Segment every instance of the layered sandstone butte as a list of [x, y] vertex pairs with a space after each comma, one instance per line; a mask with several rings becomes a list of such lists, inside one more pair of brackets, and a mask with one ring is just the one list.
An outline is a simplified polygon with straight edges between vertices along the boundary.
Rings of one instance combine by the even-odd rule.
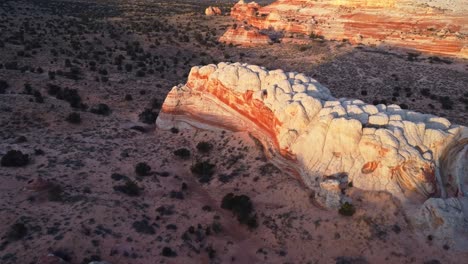
[[219, 39], [219, 41], [224, 43], [231, 44], [241, 45], [246, 46], [250, 46], [263, 45], [268, 44], [272, 42], [269, 36], [261, 33], [258, 29], [252, 27], [238, 26], [236, 27], [232, 27], [225, 32]]
[[296, 33], [312, 36], [322, 36], [327, 39], [342, 40], [348, 40], [353, 43], [384, 45], [407, 48], [429, 53], [468, 58], [468, 8], [465, 0], [454, 0], [449, 2], [441, 0], [417, 0], [413, 1], [405, 0], [321, 0], [316, 1], [304, 0], [279, 0], [265, 7], [261, 7], [255, 3], [246, 3], [242, 0], [232, 8], [231, 16], [241, 21], [245, 21], [249, 24], [260, 29], [264, 29]]
[[[450, 239], [468, 230], [468, 199], [464, 196], [468, 196], [468, 128], [454, 124], [444, 118], [402, 109], [397, 105], [369, 105], [360, 100], [333, 97], [328, 89], [304, 74], [279, 70], [268, 70], [262, 67], [237, 63], [220, 63], [192, 68], [186, 84], [174, 87], [168, 94], [157, 120], [157, 126], [166, 130], [176, 126], [180, 129], [195, 127], [203, 129], [241, 131], [249, 132], [265, 146], [266, 154], [273, 163], [300, 180], [315, 192], [322, 205], [335, 209], [347, 199], [341, 196], [340, 186], [352, 183], [354, 187], [372, 191], [386, 191], [398, 198], [407, 208], [424, 203], [417, 214], [418, 225], [441, 238]], [[468, 245], [468, 233], [464, 238], [451, 243], [460, 247]]]
[[205, 14], [206, 16], [210, 16], [221, 15], [222, 13], [220, 9], [221, 8], [215, 7], [209, 6], [209, 7], [205, 9]]

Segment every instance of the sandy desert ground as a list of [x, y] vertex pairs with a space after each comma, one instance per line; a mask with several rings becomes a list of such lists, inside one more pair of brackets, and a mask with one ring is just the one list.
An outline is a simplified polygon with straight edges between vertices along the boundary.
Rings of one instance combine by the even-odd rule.
[[[377, 103], [396, 103], [408, 108], [445, 117], [455, 123], [468, 125], [468, 65], [466, 61], [379, 47], [354, 46], [340, 42], [314, 41], [307, 45], [285, 43], [246, 48], [220, 44], [216, 41], [233, 21], [229, 16], [205, 17], [204, 8], [215, 4], [227, 11], [233, 1], [127, 1], [119, 0], [97, 1], [70, 1], [62, 0], [0, 1], [0, 157], [13, 149], [29, 155], [28, 165], [20, 167], [0, 167], [0, 263], [88, 263], [92, 261], [104, 261], [111, 263], [459, 263], [468, 256], [415, 231], [397, 200], [385, 193], [366, 192], [350, 186], [346, 191], [356, 202], [356, 214], [348, 216], [318, 207], [310, 197], [311, 193], [299, 181], [275, 168], [263, 155], [255, 140], [245, 133], [211, 132], [198, 130], [164, 131], [154, 127], [154, 120], [168, 91], [173, 86], [185, 81], [191, 66], [223, 61], [239, 61], [308, 74], [327, 86], [336, 97], [351, 97]], [[239, 223], [231, 211], [221, 208], [222, 200], [229, 193], [249, 196], [259, 226], [252, 228]], [[191, 167], [201, 161], [214, 165], [212, 177], [200, 179], [192, 173]], [[150, 166], [149, 172], [136, 172], [135, 167], [143, 162]], [[196, 146], [204, 141], [205, 148]]]

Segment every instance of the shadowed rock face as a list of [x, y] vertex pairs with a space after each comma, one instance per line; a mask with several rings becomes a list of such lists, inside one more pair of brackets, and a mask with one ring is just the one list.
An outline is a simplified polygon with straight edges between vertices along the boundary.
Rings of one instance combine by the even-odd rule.
[[205, 128], [217, 127], [238, 131], [249, 131], [265, 144], [273, 161], [301, 179], [305, 184], [313, 188], [324, 177], [346, 174], [354, 186], [369, 190], [381, 190], [388, 191], [405, 201], [413, 192], [426, 197], [467, 195], [464, 185], [466, 174], [468, 131], [466, 127], [451, 124], [447, 119], [405, 110], [396, 105], [369, 105], [359, 100], [334, 98], [326, 88], [313, 79], [301, 74], [279, 70], [269, 70], [253, 65], [222, 63], [192, 68], [187, 83], [173, 88], [166, 99], [157, 123], [161, 127], [169, 128], [178, 123]]
[[342, 40], [346, 39], [353, 43], [378, 44], [408, 48], [424, 52], [468, 58], [468, 24], [467, 7], [463, 5], [464, 0], [455, 0], [448, 4], [443, 0], [435, 1], [420, 0], [416, 1], [392, 0], [379, 1], [373, 0], [327, 0], [319, 1], [297, 0], [278, 0], [270, 5], [262, 7], [255, 3], [246, 3], [241, 1], [234, 6], [231, 12], [231, 16], [241, 21], [245, 20], [249, 24], [260, 29], [271, 29], [314, 36], [322, 36], [328, 39]]

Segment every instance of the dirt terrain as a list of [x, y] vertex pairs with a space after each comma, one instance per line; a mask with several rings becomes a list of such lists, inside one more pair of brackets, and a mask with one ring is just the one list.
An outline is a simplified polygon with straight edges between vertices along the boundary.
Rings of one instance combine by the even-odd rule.
[[[379, 47], [353, 46], [347, 43], [317, 40], [307, 45], [287, 43], [245, 48], [220, 44], [217, 40], [234, 21], [228, 16], [204, 16], [205, 7], [217, 5], [226, 13], [232, 1], [130, 1], [113, 0], [101, 1], [29, 0], [31, 1], [0, 1], [0, 157], [13, 149], [28, 155], [27, 162], [19, 167], [0, 166], [0, 263], [88, 263], [92, 261], [115, 263], [456, 263], [467, 256], [416, 232], [397, 202], [389, 194], [365, 192], [350, 186], [348, 195], [356, 201], [355, 213], [351, 216], [319, 208], [310, 197], [312, 193], [296, 179], [278, 170], [264, 158], [261, 147], [248, 134], [191, 130], [162, 131], [154, 126], [154, 120], [168, 91], [172, 86], [185, 82], [191, 66], [226, 61], [239, 61], [308, 74], [327, 86], [336, 97], [352, 97], [375, 103], [395, 103], [407, 108], [446, 117], [452, 122], [468, 125], [468, 65], [466, 61]], [[250, 197], [241, 209], [253, 207], [249, 215], [256, 223], [243, 224], [222, 202], [228, 193]], [[203, 161], [212, 164], [210, 177], [197, 177], [195, 166]]]

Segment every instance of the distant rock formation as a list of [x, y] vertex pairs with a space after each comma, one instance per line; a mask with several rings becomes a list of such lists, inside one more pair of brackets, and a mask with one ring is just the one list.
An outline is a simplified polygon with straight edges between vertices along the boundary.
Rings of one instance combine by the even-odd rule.
[[[394, 195], [406, 206], [419, 205], [432, 196], [436, 200], [425, 206], [429, 208], [436, 208], [442, 216], [458, 215], [460, 205], [441, 208], [446, 198], [463, 202], [457, 197], [468, 196], [468, 128], [454, 124], [444, 118], [402, 109], [397, 105], [369, 105], [360, 100], [333, 97], [328, 89], [304, 74], [279, 70], [268, 70], [262, 67], [237, 63], [220, 63], [192, 68], [186, 84], [174, 87], [168, 94], [156, 123], [162, 129], [196, 127], [204, 129], [225, 129], [235, 131], [248, 131], [265, 145], [266, 154], [274, 164], [296, 177], [317, 193], [322, 205], [335, 208], [345, 201], [340, 192], [340, 185], [352, 183], [354, 187], [374, 191], [386, 191]], [[468, 227], [468, 204], [463, 204], [467, 211], [457, 216], [458, 227]], [[422, 226], [431, 226], [430, 221], [443, 221], [433, 219], [431, 213], [423, 212], [418, 216]], [[447, 231], [446, 225], [439, 225]]]
[[241, 0], [231, 9], [231, 16], [240, 21], [245, 21], [250, 25], [260, 29], [270, 29], [292, 33], [297, 33], [314, 37], [325, 37], [326, 39], [345, 40], [355, 43], [382, 45], [401, 47], [429, 53], [468, 58], [468, 8], [465, 0], [452, 0], [449, 5], [447, 1], [439, 0], [435, 1], [421, 0], [410, 1], [404, 0], [333, 0], [312, 1], [304, 0], [279, 0], [262, 8], [256, 2], [246, 3]]
[[205, 14], [206, 16], [210, 16], [221, 15], [222, 13], [220, 8], [216, 7], [209, 6], [209, 7], [205, 9]]
[[220, 37], [219, 41], [224, 43], [233, 44], [237, 44], [245, 46], [259, 45], [263, 45], [271, 43], [272, 41], [268, 35], [260, 33], [258, 29], [251, 27], [240, 26], [236, 26], [229, 29]]

